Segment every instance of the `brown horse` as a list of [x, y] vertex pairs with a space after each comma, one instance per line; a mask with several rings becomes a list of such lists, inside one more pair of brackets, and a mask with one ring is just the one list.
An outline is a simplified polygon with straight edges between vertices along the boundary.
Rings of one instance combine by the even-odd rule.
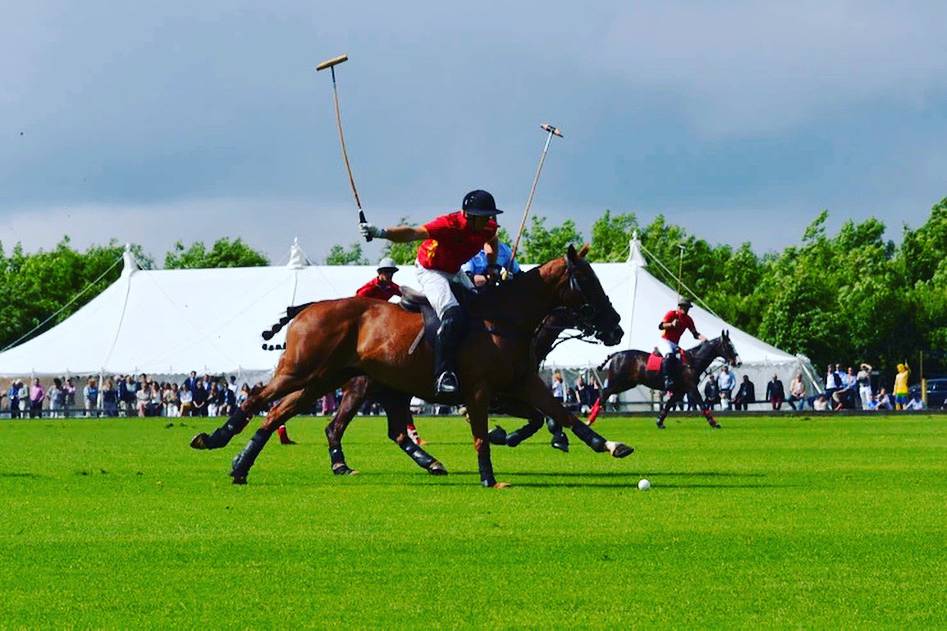
[[[721, 427], [714, 418], [710, 407], [700, 395], [698, 387], [702, 374], [716, 358], [721, 357], [734, 366], [739, 366], [740, 360], [726, 330], [720, 337], [706, 341], [687, 351], [687, 363], [679, 362], [673, 390], [661, 410], [656, 422], [659, 429], [665, 429], [664, 420], [672, 407], [682, 399], [685, 393], [689, 395], [690, 401], [699, 405], [710, 426], [716, 429]], [[643, 385], [658, 391], [664, 391], [664, 377], [661, 371], [647, 371], [648, 358], [652, 354], [638, 350], [627, 350], [611, 354], [597, 369], [601, 370], [607, 366], [607, 378], [599, 398], [593, 406], [588, 417], [589, 424], [594, 423], [604, 402], [612, 395], [626, 391], [638, 385]]]
[[[220, 448], [245, 427], [251, 417], [271, 401], [282, 399], [269, 413], [266, 423], [269, 433], [258, 431], [234, 465], [234, 477], [247, 470], [273, 431], [298, 410], [299, 402], [310, 401], [362, 374], [396, 391], [434, 401], [466, 404], [483, 485], [498, 486], [491, 463], [487, 424], [490, 401], [500, 394], [549, 416], [571, 430], [595, 451], [606, 451], [619, 458], [632, 454], [633, 448], [606, 440], [562, 407], [538, 376], [531, 342], [538, 325], [555, 307], [566, 306], [586, 309], [597, 337], [607, 345], [616, 345], [623, 335], [617, 315], [585, 257], [587, 245], [579, 253], [571, 245], [565, 256], [546, 263], [502, 285], [471, 298], [466, 308], [474, 325], [460, 348], [458, 369], [464, 392], [452, 400], [436, 398], [431, 377], [434, 354], [425, 344], [410, 352], [421, 325], [421, 316], [386, 302], [355, 297], [314, 303], [298, 314], [287, 329], [286, 348], [268, 385], [256, 390], [213, 435], [200, 434], [191, 441], [196, 448]], [[398, 445], [409, 443], [419, 450], [400, 428], [404, 423], [396, 421]]]

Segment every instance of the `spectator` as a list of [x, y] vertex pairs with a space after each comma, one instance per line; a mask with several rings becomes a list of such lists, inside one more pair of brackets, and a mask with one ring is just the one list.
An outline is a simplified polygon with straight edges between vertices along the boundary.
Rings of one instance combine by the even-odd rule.
[[219, 387], [217, 383], [213, 382], [210, 390], [208, 394], [207, 405], [208, 415], [215, 418], [218, 414], [219, 401], [218, 403], [220, 392]]
[[828, 364], [825, 385], [825, 391], [826, 399], [828, 400], [832, 399], [833, 395], [842, 385], [840, 376], [837, 372], [837, 365]]
[[19, 412], [21, 418], [26, 418], [29, 409], [30, 399], [29, 389], [23, 380], [18, 380], [18, 390]]
[[20, 417], [19, 398], [20, 387], [17, 379], [12, 379], [7, 394], [9, 401], [10, 419], [16, 419]]
[[703, 394], [705, 403], [707, 405], [712, 409], [716, 405], [720, 403], [720, 399], [716, 381], [713, 377], [706, 380]]
[[128, 411], [128, 380], [126, 376], [122, 375], [118, 375], [116, 378], [117, 401], [118, 399], [119, 410], [125, 413], [125, 416], [128, 416], [127, 409]]
[[750, 380], [748, 375], [744, 375], [736, 395], [733, 400], [735, 409], [744, 411], [748, 410], [748, 404], [755, 402], [755, 386]]
[[551, 389], [553, 396], [562, 403], [565, 403], [567, 398], [567, 392], [562, 375], [558, 370], [553, 375]]
[[87, 384], [83, 389], [83, 396], [85, 407], [86, 417], [94, 416], [99, 417], [98, 402], [99, 393], [96, 378], [89, 378]]
[[[223, 402], [219, 410], [219, 414], [222, 416], [230, 416], [234, 411], [236, 403], [236, 386], [233, 382], [225, 388], [223, 388], [221, 393]], [[232, 381], [235, 378], [231, 377]], [[232, 388], [229, 386], [235, 386]]]
[[119, 409], [119, 392], [116, 387], [113, 379], [109, 377], [106, 381], [101, 391], [103, 412], [106, 417], [117, 417]]
[[878, 395], [875, 409], [880, 410], [892, 410], [893, 408], [890, 398], [885, 388], [880, 388]]
[[820, 394], [813, 402], [813, 411], [828, 411], [829, 409], [828, 397], [824, 394]]
[[717, 379], [717, 385], [721, 402], [721, 407], [725, 401], [728, 409], [733, 409], [732, 392], [736, 385], [735, 376], [729, 371], [729, 367], [724, 365]]
[[179, 389], [178, 393], [180, 401], [180, 415], [183, 417], [188, 417], [193, 415], [193, 391], [187, 386], [187, 379]]
[[50, 417], [55, 418], [61, 417], [62, 411], [64, 404], [64, 392], [61, 379], [57, 377], [53, 379], [53, 384], [47, 391], [46, 395], [49, 402]]
[[925, 405], [919, 392], [918, 392], [911, 395], [911, 399], [904, 407], [904, 411], [919, 411], [925, 409]]
[[909, 387], [908, 382], [910, 374], [910, 369], [907, 363], [898, 363], [898, 372], [895, 378], [893, 391], [895, 396], [896, 409], [901, 411], [908, 402], [908, 397]]
[[139, 387], [136, 393], [136, 405], [137, 415], [140, 417], [146, 417], [148, 414], [148, 407], [151, 398], [150, 391], [150, 387], [145, 382], [139, 382]]
[[[806, 388], [800, 371], [794, 377], [790, 385], [790, 395], [788, 401], [792, 409], [801, 411], [805, 409]], [[798, 401], [798, 407], [795, 406]]]
[[835, 403], [835, 410], [848, 409], [855, 409], [855, 403], [857, 383], [857, 379], [853, 368], [849, 367], [845, 373], [841, 375], [841, 388], [833, 394], [833, 399]]
[[598, 395], [596, 388], [591, 384], [585, 381], [583, 377], [579, 376], [576, 383], [577, 394], [579, 403], [580, 412], [586, 415], [597, 399]]
[[137, 409], [137, 394], [142, 384], [136, 381], [133, 375], [129, 374], [125, 379], [125, 394], [124, 405], [126, 416], [130, 417]]
[[192, 410], [192, 416], [207, 416], [207, 408], [208, 392], [201, 377], [198, 376], [194, 384]]
[[767, 385], [766, 398], [771, 404], [773, 410], [780, 410], [785, 398], [785, 392], [783, 384], [778, 378], [778, 374], [774, 374], [773, 378]]
[[76, 404], [76, 387], [73, 378], [69, 376], [64, 387], [64, 416], [68, 418]]
[[856, 381], [858, 385], [859, 396], [863, 409], [871, 409], [869, 404], [872, 400], [872, 395], [871, 378], [872, 366], [866, 363], [862, 363], [856, 376]]
[[163, 414], [167, 417], [178, 417], [180, 413], [178, 392], [178, 388], [177, 384], [170, 384], [165, 384], [162, 392]]
[[30, 418], [42, 418], [43, 403], [46, 395], [45, 390], [38, 378], [34, 378], [33, 383], [29, 391], [29, 412]]
[[149, 402], [146, 409], [148, 416], [161, 416], [163, 408], [162, 393], [161, 383], [160, 385], [158, 381], [150, 381], [149, 394]]
[[248, 399], [250, 392], [249, 385], [245, 382], [241, 387], [237, 395], [236, 402], [238, 406], [242, 405]]

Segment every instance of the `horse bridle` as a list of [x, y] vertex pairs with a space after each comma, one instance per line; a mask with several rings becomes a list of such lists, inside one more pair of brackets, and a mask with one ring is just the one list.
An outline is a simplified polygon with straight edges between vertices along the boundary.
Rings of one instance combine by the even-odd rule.
[[[575, 265], [569, 260], [567, 254], [564, 258], [568, 275], [568, 285], [570, 290], [579, 294], [584, 300], [583, 304], [573, 307], [568, 307], [575, 313], [577, 325], [575, 328], [583, 332], [583, 336], [590, 336], [605, 332], [599, 330], [599, 324], [594, 321], [601, 315], [601, 309], [593, 305], [575, 272]], [[603, 294], [606, 305], [612, 306], [609, 297]]]

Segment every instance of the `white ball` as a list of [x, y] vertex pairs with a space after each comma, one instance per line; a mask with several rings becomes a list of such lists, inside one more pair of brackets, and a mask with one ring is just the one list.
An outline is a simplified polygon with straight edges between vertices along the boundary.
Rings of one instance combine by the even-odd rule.
[[638, 483], [638, 489], [644, 491], [650, 489], [651, 485], [650, 481], [647, 479], [641, 479]]

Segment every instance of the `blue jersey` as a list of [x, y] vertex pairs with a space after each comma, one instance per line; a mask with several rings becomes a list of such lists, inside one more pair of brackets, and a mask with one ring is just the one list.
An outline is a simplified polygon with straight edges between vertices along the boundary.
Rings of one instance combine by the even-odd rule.
[[[461, 270], [469, 274], [478, 275], [485, 275], [488, 263], [486, 253], [482, 250], [469, 260], [462, 266]], [[500, 243], [497, 255], [497, 264], [501, 267], [507, 267], [512, 257], [512, 250], [510, 246], [505, 243]], [[518, 263], [514, 259], [511, 272], [515, 274], [521, 271]]]

